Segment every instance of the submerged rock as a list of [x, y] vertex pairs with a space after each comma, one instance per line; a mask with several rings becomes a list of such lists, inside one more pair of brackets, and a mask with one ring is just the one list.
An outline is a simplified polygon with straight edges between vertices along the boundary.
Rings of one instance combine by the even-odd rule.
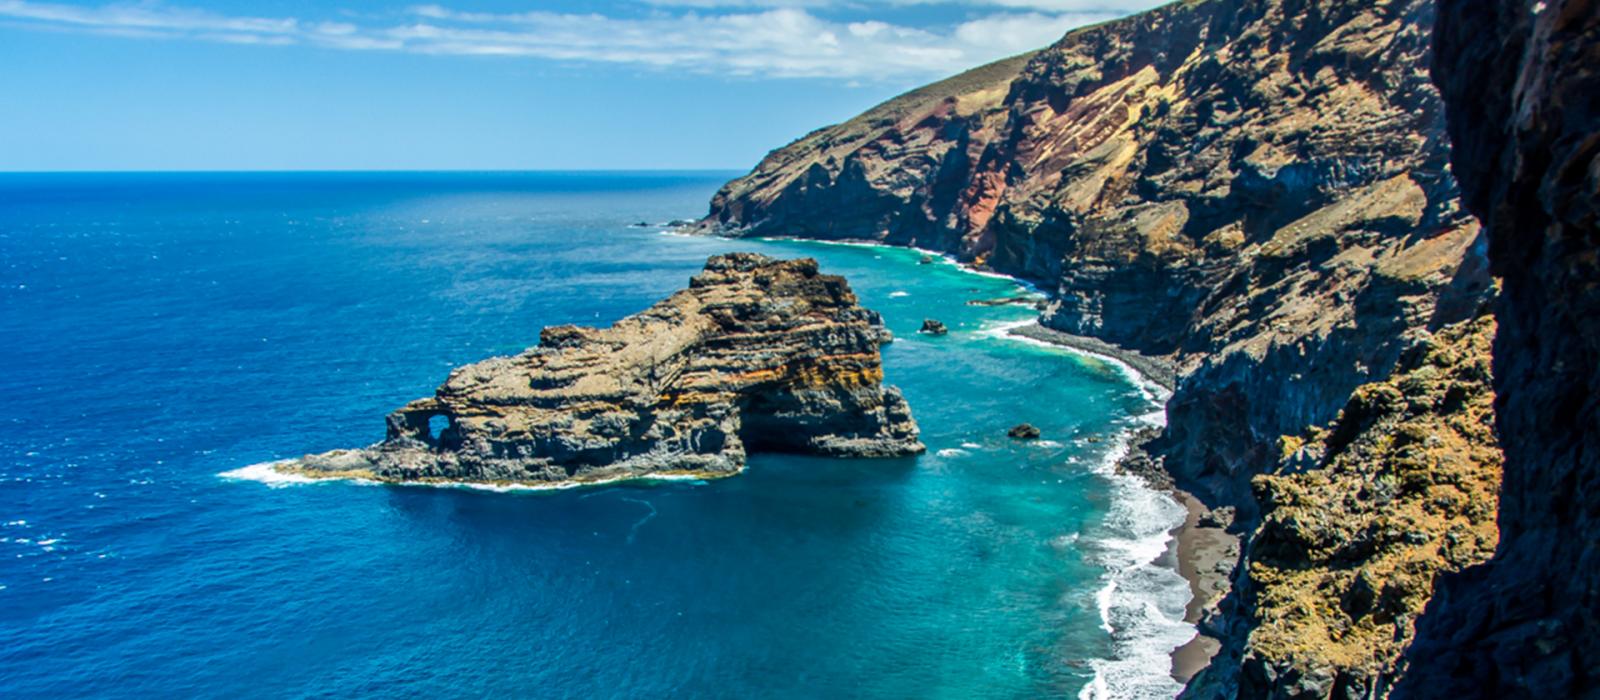
[[595, 481], [665, 474], [724, 476], [741, 471], [748, 451], [777, 451], [844, 457], [896, 457], [924, 452], [910, 409], [896, 388], [884, 385], [879, 346], [890, 338], [878, 314], [861, 307], [843, 277], [820, 274], [814, 259], [780, 260], [760, 255], [735, 253], [711, 258], [686, 289], [605, 329], [561, 325], [542, 330], [539, 346], [514, 357], [493, 358], [454, 370], [434, 396], [413, 401], [387, 417], [387, 439], [371, 447], [306, 456], [281, 468], [311, 476], [362, 477], [388, 481], [451, 481], [530, 484]]
[[1015, 439], [1030, 440], [1039, 439], [1042, 434], [1040, 429], [1028, 423], [1023, 423], [1011, 428], [1008, 432], [1008, 436]]
[[939, 321], [931, 319], [925, 319], [919, 332], [925, 334], [939, 336], [947, 335], [949, 331], [945, 324]]

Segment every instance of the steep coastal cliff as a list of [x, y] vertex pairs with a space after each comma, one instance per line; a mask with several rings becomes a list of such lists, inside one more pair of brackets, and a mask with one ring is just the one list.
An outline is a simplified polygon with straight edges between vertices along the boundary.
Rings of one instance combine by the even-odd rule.
[[[1167, 360], [1179, 369], [1166, 430], [1147, 447], [1181, 486], [1211, 506], [1233, 508], [1246, 563], [1234, 572], [1239, 589], [1208, 611], [1202, 627], [1223, 640], [1222, 660], [1190, 683], [1191, 697], [1286, 696], [1320, 689], [1340, 697], [1385, 692], [1436, 577], [1482, 560], [1490, 551], [1480, 532], [1494, 511], [1480, 480], [1492, 473], [1493, 431], [1462, 428], [1454, 434], [1474, 451], [1457, 470], [1473, 480], [1454, 485], [1465, 504], [1437, 508], [1417, 504], [1413, 516], [1438, 526], [1357, 539], [1374, 546], [1316, 551], [1353, 522], [1374, 523], [1399, 495], [1372, 488], [1349, 500], [1339, 523], [1296, 520], [1293, 493], [1330, 492], [1369, 481], [1395, 479], [1419, 458], [1393, 443], [1422, 428], [1480, 425], [1482, 405], [1459, 400], [1406, 408], [1330, 445], [1309, 432], [1363, 410], [1363, 400], [1409, 389], [1396, 385], [1437, 342], [1460, 343], [1459, 367], [1480, 367], [1487, 353], [1480, 318], [1494, 294], [1479, 224], [1462, 209], [1450, 167], [1442, 101], [1429, 76], [1433, 0], [1188, 0], [1072, 33], [1048, 48], [931, 85], [778, 150], [717, 194], [699, 230], [710, 233], [872, 240], [941, 250], [980, 266], [1033, 280], [1056, 293], [1043, 324]], [[1398, 599], [1350, 609], [1352, 592], [1404, 559], [1407, 573]], [[1360, 653], [1311, 653], [1278, 640], [1315, 628], [1348, 651], [1387, 633], [1395, 639]], [[1309, 592], [1306, 577], [1272, 573], [1300, 560], [1325, 574]], [[1333, 456], [1285, 458], [1285, 435]], [[1305, 606], [1301, 621], [1288, 625], [1273, 601]], [[1471, 532], [1473, 544], [1442, 548], [1436, 537]], [[1367, 566], [1366, 580], [1332, 569]]]
[[667, 475], [726, 476], [742, 470], [747, 451], [777, 451], [849, 457], [891, 457], [922, 453], [917, 427], [899, 390], [882, 384], [880, 345], [891, 339], [878, 314], [861, 307], [843, 277], [820, 274], [814, 259], [780, 261], [751, 253], [713, 257], [688, 286], [647, 310], [604, 329], [564, 326], [543, 329], [539, 346], [514, 357], [494, 358], [455, 370], [434, 396], [414, 401], [389, 416], [386, 440], [369, 448], [310, 455], [277, 468], [312, 477], [360, 477], [380, 480], [547, 484]]
[[1498, 422], [1505, 450], [1505, 476], [1501, 497], [1499, 549], [1490, 563], [1450, 580], [1424, 616], [1408, 658], [1411, 668], [1395, 697], [1600, 698], [1600, 446], [1600, 153], [1600, 7], [1594, 0], [1442, 0], [1434, 75], [1445, 96], [1465, 202], [1487, 225], [1493, 269], [1503, 281], [1494, 363]]
[[1440, 575], [1484, 562], [1494, 552], [1501, 455], [1495, 435], [1489, 352], [1496, 325], [1487, 317], [1420, 338], [1406, 353], [1392, 379], [1358, 388], [1334, 422], [1282, 440], [1283, 455], [1271, 474], [1255, 477], [1254, 486], [1263, 515], [1242, 562], [1230, 606], [1239, 611], [1223, 656], [1213, 660], [1213, 670], [1194, 684], [1192, 694], [1211, 693], [1225, 697], [1305, 697], [1368, 698], [1384, 696], [1402, 674], [1401, 654], [1412, 641], [1415, 620], [1432, 595]]

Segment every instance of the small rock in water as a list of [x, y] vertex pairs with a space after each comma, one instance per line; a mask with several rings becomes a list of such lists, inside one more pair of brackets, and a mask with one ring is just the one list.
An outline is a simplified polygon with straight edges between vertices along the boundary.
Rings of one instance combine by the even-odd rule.
[[942, 322], [931, 319], [926, 319], [923, 324], [919, 332], [930, 335], [941, 336], [948, 334], [948, 329]]
[[919, 264], [923, 265], [932, 264], [934, 261], [934, 257], [930, 255], [925, 255], [920, 259]]
[[1041, 438], [1041, 431], [1036, 427], [1028, 423], [1023, 423], [1014, 427], [1008, 431], [1008, 436], [1015, 439], [1032, 440]]

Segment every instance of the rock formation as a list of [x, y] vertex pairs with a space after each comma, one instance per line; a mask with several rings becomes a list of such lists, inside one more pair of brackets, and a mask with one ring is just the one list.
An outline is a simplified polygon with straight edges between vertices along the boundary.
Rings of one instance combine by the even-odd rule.
[[[1281, 439], [1332, 423], [1364, 386], [1390, 382], [1423, 336], [1461, 334], [1494, 295], [1479, 224], [1460, 207], [1439, 92], [1428, 79], [1434, 0], [1188, 0], [1071, 33], [1048, 48], [935, 83], [779, 149], [717, 194], [700, 229], [710, 233], [866, 239], [939, 250], [972, 263], [1032, 280], [1056, 294], [1042, 321], [1054, 330], [1097, 339], [1172, 363], [1178, 376], [1165, 431], [1147, 447], [1178, 483], [1211, 506], [1237, 510], [1232, 528], [1247, 540], [1274, 516], [1277, 501], [1262, 504], [1255, 476], [1283, 473]], [[1224, 639], [1223, 659], [1255, 659], [1262, 667], [1343, 682], [1346, 689], [1387, 688], [1403, 643], [1386, 644], [1369, 656], [1307, 656], [1288, 646], [1256, 645], [1252, 633], [1270, 620], [1251, 609], [1297, 579], [1251, 578], [1243, 567], [1234, 576], [1249, 589], [1208, 615], [1208, 628]], [[1301, 685], [1243, 682], [1239, 663], [1219, 663], [1191, 683], [1191, 697], [1228, 696], [1247, 686], [1265, 696], [1290, 696]], [[1425, 548], [1414, 583], [1469, 561]], [[1304, 462], [1345, 484], [1357, 470], [1346, 460]], [[1408, 598], [1390, 631], [1406, 640], [1417, 599]], [[1318, 589], [1319, 610], [1338, 608], [1345, 583]], [[1361, 474], [1379, 474], [1386, 466], [1368, 463]]]
[[1493, 561], [1448, 581], [1421, 621], [1408, 672], [1395, 697], [1600, 698], [1600, 397], [1600, 108], [1600, 4], [1592, 0], [1441, 0], [1433, 74], [1445, 96], [1457, 170], [1467, 206], [1486, 224], [1493, 270], [1502, 280], [1494, 363], [1498, 423], [1505, 454], [1505, 476], [1500, 498], [1500, 544]]
[[925, 319], [918, 333], [920, 333], [937, 336], [943, 336], [948, 334], [948, 329], [946, 325], [938, 320], [930, 319]]
[[1418, 334], [1391, 379], [1358, 388], [1333, 424], [1282, 440], [1282, 456], [1273, 472], [1253, 480], [1262, 520], [1251, 540], [1230, 602], [1249, 619], [1212, 668], [1241, 668], [1237, 687], [1220, 694], [1247, 698], [1266, 697], [1372, 698], [1385, 696], [1401, 673], [1400, 655], [1413, 638], [1413, 622], [1430, 598], [1439, 577], [1489, 559], [1497, 539], [1495, 518], [1502, 457], [1495, 438], [1490, 362], [1494, 322], [1486, 317], [1432, 334]]
[[1039, 439], [1042, 435], [1041, 429], [1028, 423], [1023, 423], [1011, 428], [1008, 432], [1008, 437], [1015, 439], [1026, 440], [1032, 440]]
[[884, 385], [879, 346], [891, 339], [878, 314], [861, 307], [843, 277], [820, 274], [814, 259], [780, 261], [753, 253], [713, 257], [689, 287], [605, 330], [565, 325], [542, 330], [539, 346], [514, 357], [494, 358], [454, 370], [434, 396], [413, 401], [389, 416], [386, 440], [370, 447], [308, 456], [280, 468], [309, 476], [370, 478], [388, 481], [448, 481], [537, 484], [594, 481], [668, 474], [727, 476], [742, 470], [747, 451], [777, 451], [845, 457], [895, 457], [923, 452], [915, 422], [898, 389]]

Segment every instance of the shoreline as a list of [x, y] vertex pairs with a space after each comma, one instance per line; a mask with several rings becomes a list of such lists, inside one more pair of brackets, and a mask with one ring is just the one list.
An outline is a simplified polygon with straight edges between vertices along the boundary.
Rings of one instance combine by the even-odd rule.
[[1229, 575], [1237, 558], [1239, 538], [1216, 526], [1215, 516], [1198, 498], [1184, 490], [1174, 487], [1170, 489], [1171, 496], [1184, 506], [1187, 512], [1185, 521], [1172, 531], [1173, 538], [1169, 549], [1179, 574], [1190, 584], [1191, 598], [1185, 610], [1185, 621], [1196, 627], [1196, 636], [1187, 643], [1173, 650], [1171, 674], [1175, 680], [1185, 684], [1208, 666], [1221, 647], [1221, 640], [1208, 634], [1201, 625], [1204, 614], [1230, 587]]
[[1129, 367], [1142, 378], [1163, 388], [1169, 393], [1175, 391], [1177, 383], [1175, 367], [1163, 359], [1146, 355], [1095, 338], [1072, 334], [1046, 327], [1036, 320], [1030, 324], [1010, 329], [1009, 334], [1116, 361]]
[[[1216, 526], [1216, 515], [1192, 494], [1176, 486], [1164, 468], [1151, 464], [1149, 469], [1132, 471], [1150, 490], [1164, 492], [1186, 510], [1185, 520], [1170, 531], [1166, 551], [1154, 563], [1174, 569], [1189, 585], [1190, 599], [1185, 607], [1184, 622], [1195, 629], [1194, 638], [1170, 651], [1170, 676], [1182, 685], [1206, 668], [1221, 647], [1221, 640], [1208, 634], [1201, 626], [1204, 611], [1228, 590], [1233, 563], [1237, 561], [1239, 538]], [[1142, 387], [1164, 419], [1165, 406], [1178, 385], [1176, 367], [1166, 360], [1130, 350], [1096, 338], [1077, 335], [1045, 327], [1035, 318], [1032, 322], [1005, 329], [998, 335], [1050, 345], [1111, 362], [1126, 370], [1134, 384], [1159, 386], [1159, 394]], [[874, 241], [836, 241], [783, 237], [761, 237], [767, 240], [789, 240], [847, 246], [908, 249], [942, 258], [970, 274], [1008, 279], [1030, 293], [1043, 293], [1036, 285], [1012, 276], [968, 266], [947, 253]], [[1144, 452], [1141, 444], [1129, 444], [1130, 451]]]
[[[1189, 585], [1190, 598], [1185, 607], [1184, 622], [1195, 629], [1194, 638], [1170, 651], [1170, 676], [1179, 683], [1185, 684], [1208, 666], [1221, 647], [1221, 640], [1208, 634], [1201, 625], [1204, 614], [1229, 588], [1231, 571], [1237, 558], [1239, 538], [1226, 532], [1215, 514], [1194, 495], [1176, 486], [1167, 472], [1147, 457], [1142, 457], [1143, 449], [1138, 433], [1130, 436], [1130, 452], [1116, 466], [1120, 471], [1139, 477], [1147, 488], [1165, 493], [1185, 509], [1185, 520], [1170, 530], [1166, 550], [1157, 560], [1158, 565], [1174, 569]], [[1176, 371], [1169, 363], [1093, 338], [1075, 335], [1044, 327], [1036, 322], [1006, 330], [1007, 335], [1113, 361], [1128, 369], [1140, 380], [1159, 386], [1168, 394], [1157, 402], [1164, 412], [1165, 401], [1176, 388]]]

